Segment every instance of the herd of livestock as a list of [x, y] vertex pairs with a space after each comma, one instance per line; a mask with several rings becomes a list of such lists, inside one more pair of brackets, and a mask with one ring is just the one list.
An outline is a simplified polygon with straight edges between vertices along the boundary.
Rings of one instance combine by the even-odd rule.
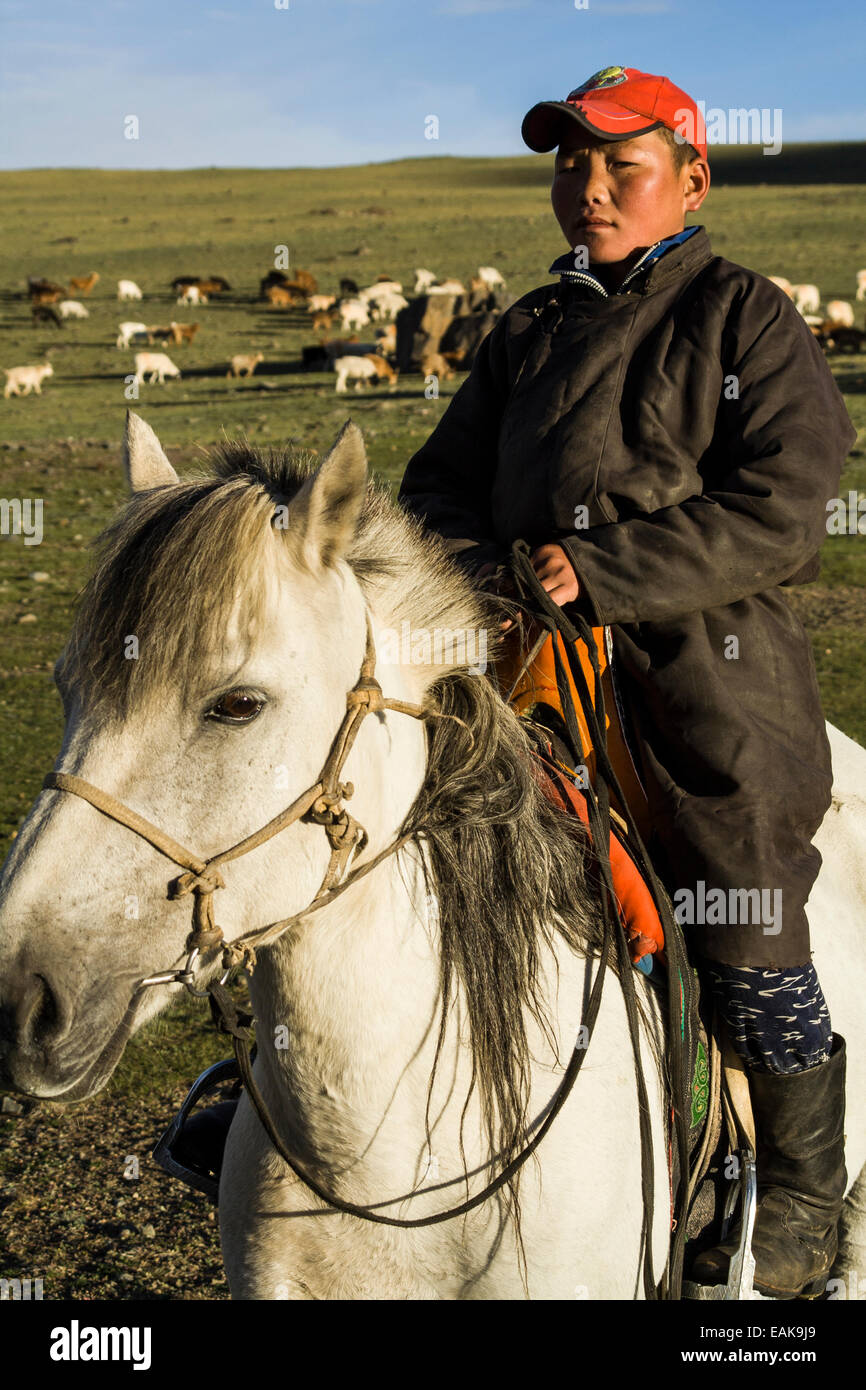
[[[467, 286], [455, 278], [438, 278], [429, 269], [417, 268], [410, 299], [404, 296], [403, 285], [385, 273], [363, 288], [350, 278], [341, 278], [337, 293], [323, 293], [311, 272], [271, 270], [260, 280], [258, 300], [276, 313], [291, 311], [309, 325], [317, 341], [301, 351], [303, 368], [334, 371], [337, 391], [384, 383], [394, 390], [401, 371], [418, 371], [426, 378], [445, 379], [470, 368], [480, 342], [511, 301], [503, 277], [495, 267], [481, 265]], [[202, 322], [155, 324], [125, 318], [118, 325], [116, 349], [134, 351], [134, 370], [125, 379], [157, 385], [182, 374], [166, 351], [151, 351], [155, 346], [179, 348], [194, 341]], [[866, 344], [866, 334], [855, 326], [855, 309], [849, 301], [835, 299], [823, 304], [815, 284], [793, 284], [781, 275], [770, 279], [789, 296], [825, 352], [861, 352]], [[84, 302], [101, 278], [97, 271], [62, 284], [40, 277], [28, 277], [27, 288], [33, 325], [48, 324], [62, 330], [65, 321], [89, 318]], [[225, 277], [179, 275], [170, 284], [179, 306], [198, 308], [233, 291]], [[42, 382], [54, 374], [51, 362], [5, 368], [4, 396], [41, 394]], [[226, 364], [227, 378], [251, 377], [265, 360], [262, 351], [233, 353]], [[140, 303], [145, 297], [137, 282], [124, 278], [117, 282], [118, 304]], [[856, 272], [856, 301], [866, 300], [866, 269]], [[368, 341], [358, 338], [367, 329]]]
[[[337, 393], [346, 391], [349, 380], [356, 385], [386, 383], [394, 390], [401, 369], [445, 378], [470, 367], [480, 341], [509, 302], [504, 279], [496, 268], [482, 265], [467, 287], [456, 278], [438, 279], [430, 269], [416, 269], [411, 300], [404, 297], [402, 284], [385, 273], [363, 288], [347, 277], [340, 280], [338, 293], [324, 294], [310, 271], [270, 271], [260, 280], [258, 301], [276, 314], [293, 311], [317, 339], [303, 351], [300, 366], [334, 371]], [[163, 384], [167, 378], [180, 378], [181, 371], [166, 351], [151, 351], [155, 346], [179, 348], [194, 341], [204, 321], [152, 323], [125, 318], [117, 324], [116, 349], [133, 352], [134, 370], [124, 378], [140, 384]], [[90, 311], [84, 302], [101, 279], [95, 271], [62, 284], [43, 277], [29, 276], [26, 289], [34, 326], [49, 325], [61, 330], [67, 320], [88, 319]], [[178, 306], [200, 308], [215, 299], [232, 295], [232, 287], [224, 277], [179, 275], [170, 284]], [[54, 374], [48, 361], [4, 369], [6, 380], [3, 396], [40, 394], [43, 381]], [[265, 360], [262, 351], [233, 353], [226, 363], [227, 378], [251, 377]], [[117, 303], [124, 305], [143, 302], [146, 296], [135, 281], [125, 278], [117, 281]], [[361, 341], [358, 335], [366, 329], [369, 341]]]

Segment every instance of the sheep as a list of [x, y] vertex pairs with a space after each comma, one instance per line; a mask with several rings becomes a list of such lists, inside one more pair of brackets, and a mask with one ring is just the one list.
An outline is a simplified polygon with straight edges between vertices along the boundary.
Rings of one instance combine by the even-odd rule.
[[226, 374], [227, 377], [233, 377], [237, 378], [243, 375], [249, 377], [254, 374], [257, 364], [264, 360], [263, 354], [260, 350], [254, 354], [236, 354], [231, 358], [229, 370]]
[[336, 304], [336, 296], [332, 295], [319, 294], [315, 294], [310, 296], [307, 302], [307, 309], [309, 313], [314, 313], [327, 311]]
[[150, 341], [151, 333], [146, 324], [139, 322], [125, 321], [119, 324], [119, 333], [116, 342], [117, 349], [125, 349], [129, 347], [133, 338], [139, 335], [146, 335]]
[[333, 363], [337, 379], [335, 388], [338, 393], [344, 393], [348, 390], [346, 383], [349, 378], [354, 378], [356, 391], [361, 389], [363, 381], [376, 381], [384, 378], [390, 382], [392, 391], [396, 386], [397, 371], [382, 359], [373, 354], [362, 356], [341, 356]]
[[855, 319], [853, 306], [849, 302], [840, 300], [829, 301], [826, 307], [826, 317], [832, 328], [854, 328]]
[[181, 372], [165, 353], [140, 352], [135, 355], [135, 374], [134, 379], [138, 385], [143, 384], [145, 373], [150, 373], [149, 380], [150, 384], [164, 384], [165, 375], [176, 378], [181, 378]]
[[208, 300], [207, 295], [200, 290], [197, 285], [187, 285], [182, 291], [176, 301], [178, 305], [199, 305], [207, 304]]
[[422, 268], [415, 269], [415, 282], [413, 290], [413, 295], [420, 295], [426, 292], [431, 285], [435, 284], [437, 278], [432, 271]]
[[117, 295], [118, 301], [139, 301], [143, 299], [142, 292], [135, 282], [126, 279], [118, 280]]
[[369, 323], [370, 319], [367, 306], [359, 299], [350, 299], [342, 302], [339, 307], [341, 326], [344, 331], [353, 328], [359, 328]]
[[87, 296], [99, 280], [100, 276], [98, 272], [92, 272], [85, 277], [71, 277], [69, 281], [69, 290]]
[[16, 367], [3, 370], [7, 379], [4, 391], [4, 398], [8, 398], [12, 395], [28, 395], [33, 391], [41, 396], [41, 384], [43, 380], [53, 375], [53, 368], [50, 363]]
[[506, 289], [506, 283], [500, 272], [493, 267], [487, 266], [482, 266], [478, 268], [477, 275], [489, 288], [492, 291], [498, 288]]
[[866, 269], [861, 269], [856, 272], [856, 300], [859, 301], [866, 299]]
[[787, 296], [793, 299], [793, 287], [791, 283], [787, 278], [780, 276], [771, 276], [767, 278], [779, 288]]
[[63, 319], [71, 318], [82, 319], [88, 318], [89, 314], [86, 308], [76, 300], [67, 299], [61, 301], [58, 305], [58, 312]]
[[183, 325], [172, 321], [170, 327], [172, 340], [175, 345], [179, 345], [185, 342], [192, 342], [199, 328], [198, 322], [188, 325]]
[[792, 285], [792, 296], [795, 307], [802, 315], [806, 313], [818, 313], [820, 305], [820, 293], [818, 287], [812, 284]]

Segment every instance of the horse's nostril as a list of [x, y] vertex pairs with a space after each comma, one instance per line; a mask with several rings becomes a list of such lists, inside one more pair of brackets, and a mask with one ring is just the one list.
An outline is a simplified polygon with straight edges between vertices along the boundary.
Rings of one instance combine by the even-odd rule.
[[58, 1021], [58, 1010], [55, 996], [47, 980], [42, 975], [35, 975], [31, 994], [28, 1002], [29, 1008], [24, 1028], [29, 1032], [32, 1044], [38, 1045], [48, 1043], [56, 1030]]

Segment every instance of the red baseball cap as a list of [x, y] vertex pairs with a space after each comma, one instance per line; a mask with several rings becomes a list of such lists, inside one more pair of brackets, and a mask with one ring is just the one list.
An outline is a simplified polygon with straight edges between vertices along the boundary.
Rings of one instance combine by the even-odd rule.
[[663, 126], [681, 135], [686, 143], [693, 145], [703, 159], [707, 160], [707, 137], [703, 115], [691, 97], [667, 78], [620, 66], [611, 66], [601, 70], [568, 94], [565, 101], [546, 101], [536, 104], [526, 115], [522, 124], [522, 135], [526, 144], [536, 152], [547, 152], [556, 147], [561, 140], [566, 119], [575, 120], [593, 134], [612, 140], [633, 138]]

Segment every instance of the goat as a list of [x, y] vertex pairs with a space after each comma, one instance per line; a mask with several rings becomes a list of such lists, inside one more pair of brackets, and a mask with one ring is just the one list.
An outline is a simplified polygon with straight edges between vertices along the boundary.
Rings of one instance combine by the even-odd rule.
[[280, 308], [287, 308], [301, 305], [305, 302], [303, 295], [285, 284], [281, 285], [272, 284], [265, 290], [265, 297], [272, 306]]
[[378, 320], [384, 318], [395, 318], [400, 311], [408, 307], [408, 302], [401, 294], [389, 292], [366, 301], [371, 319]]
[[427, 294], [461, 294], [465, 293], [465, 288], [459, 280], [453, 279], [447, 280], [430, 285], [427, 289]]
[[793, 298], [793, 287], [790, 281], [784, 277], [780, 276], [771, 276], [767, 278], [779, 288], [786, 295], [790, 298]]
[[801, 315], [807, 313], [818, 313], [820, 305], [820, 293], [818, 287], [812, 284], [792, 285], [792, 296], [795, 307]]
[[226, 374], [227, 377], [233, 377], [237, 378], [243, 375], [249, 377], [253, 375], [258, 364], [264, 360], [263, 353], [260, 351], [253, 354], [236, 354], [231, 358], [229, 370]]
[[4, 369], [4, 373], [7, 379], [4, 391], [4, 398], [8, 398], [12, 395], [28, 395], [33, 391], [41, 396], [41, 384], [43, 380], [53, 375], [53, 367], [49, 363]]
[[435, 375], [441, 380], [446, 380], [456, 376], [452, 367], [441, 353], [430, 353], [422, 356], [420, 363], [420, 371], [423, 376]]
[[178, 305], [203, 305], [208, 303], [208, 296], [199, 289], [197, 285], [190, 284], [184, 287], [176, 301]]
[[141, 335], [147, 336], [150, 342], [153, 330], [149, 330], [146, 324], [139, 322], [125, 321], [119, 324], [119, 332], [116, 342], [117, 349], [125, 349], [129, 347], [134, 337]]
[[143, 299], [142, 292], [136, 283], [131, 280], [123, 279], [118, 281], [117, 290], [117, 297], [119, 301], [139, 301]]
[[320, 311], [313, 314], [312, 319], [312, 326], [314, 331], [319, 332], [327, 332], [333, 327], [336, 321], [336, 317], [333, 313]]
[[33, 303], [31, 307], [32, 321], [33, 327], [36, 327], [38, 323], [47, 322], [52, 322], [58, 329], [62, 329], [63, 325], [60, 317], [56, 311], [49, 305], [45, 305], [38, 303]]
[[209, 295], [216, 295], [230, 291], [231, 287], [228, 281], [222, 277], [216, 276], [212, 276], [206, 278], [197, 280], [193, 282], [200, 292]]
[[326, 311], [333, 307], [336, 303], [336, 296], [332, 295], [318, 294], [310, 295], [306, 305], [308, 312], [313, 313]]
[[382, 359], [373, 354], [362, 356], [341, 356], [333, 363], [337, 379], [335, 388], [338, 393], [345, 393], [347, 389], [347, 379], [354, 378], [356, 391], [361, 389], [363, 381], [377, 381], [383, 379], [390, 381], [392, 389], [397, 385], [397, 371]]
[[100, 276], [98, 272], [92, 272], [85, 277], [71, 277], [69, 281], [69, 287], [70, 291], [87, 296], [99, 280]]
[[826, 305], [826, 316], [832, 328], [854, 328], [855, 318], [853, 306], [849, 302], [840, 300], [833, 300]]
[[145, 373], [150, 373], [149, 380], [150, 384], [164, 384], [165, 376], [180, 378], [181, 372], [165, 353], [140, 352], [135, 355], [135, 380], [137, 384], [143, 384]]
[[86, 308], [75, 300], [67, 299], [61, 301], [58, 305], [58, 312], [63, 319], [71, 318], [82, 319], [88, 318], [89, 314]]
[[62, 289], [55, 288], [53, 289], [43, 289], [31, 290], [30, 294], [31, 302], [37, 305], [43, 305], [55, 303], [63, 298], [66, 292]]
[[192, 342], [199, 328], [198, 322], [188, 325], [179, 324], [172, 321], [170, 327], [172, 339], [175, 345], [180, 345], [185, 342], [190, 343]]
[[355, 280], [347, 277], [342, 277], [339, 283], [339, 295], [345, 298], [357, 297], [359, 293], [359, 288]]
[[53, 298], [42, 302], [53, 302], [58, 299], [66, 297], [68, 292], [66, 287], [41, 277], [29, 276], [28, 281], [28, 294], [31, 298], [40, 295], [49, 295]]
[[342, 301], [339, 307], [341, 326], [344, 331], [354, 328], [362, 327], [370, 322], [370, 318], [367, 306], [359, 299], [350, 299]]
[[859, 301], [866, 299], [866, 269], [861, 269], [856, 272], [856, 300]]
[[396, 324], [392, 322], [385, 327], [376, 329], [377, 346], [376, 351], [382, 353], [396, 353]]
[[482, 266], [478, 268], [477, 277], [486, 284], [491, 291], [499, 288], [506, 289], [506, 283], [500, 272], [493, 267], [487, 266]]
[[436, 276], [432, 271], [422, 268], [415, 269], [415, 282], [413, 290], [413, 295], [420, 295], [426, 292], [430, 286], [436, 283]]

